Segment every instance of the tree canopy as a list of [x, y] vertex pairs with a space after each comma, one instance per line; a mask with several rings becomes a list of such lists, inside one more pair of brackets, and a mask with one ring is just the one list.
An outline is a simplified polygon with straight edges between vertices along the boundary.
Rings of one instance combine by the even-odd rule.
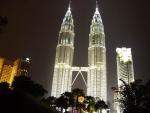
[[143, 84], [141, 80], [136, 80], [135, 82], [128, 84], [127, 84], [123, 81], [122, 81], [124, 84], [125, 85], [121, 87], [121, 91], [120, 92], [121, 96], [120, 101], [122, 109], [123, 109], [123, 113], [150, 113], [150, 109], [149, 111], [150, 105], [150, 81], [146, 82], [148, 83]]
[[14, 79], [13, 84], [12, 82], [12, 87], [14, 91], [18, 91], [29, 94], [35, 97], [43, 97], [46, 92], [47, 94], [47, 92], [43, 87], [42, 85], [36, 83], [32, 80], [31, 79], [30, 77], [24, 76], [16, 76]]
[[42, 98], [46, 91], [41, 85], [34, 82], [30, 77], [24, 76], [16, 76], [14, 80], [11, 87], [8, 83], [0, 83], [0, 105], [1, 111], [5, 112], [6, 113], [11, 113], [9, 112], [18, 113], [57, 113], [56, 111], [42, 104], [39, 100], [39, 98]]

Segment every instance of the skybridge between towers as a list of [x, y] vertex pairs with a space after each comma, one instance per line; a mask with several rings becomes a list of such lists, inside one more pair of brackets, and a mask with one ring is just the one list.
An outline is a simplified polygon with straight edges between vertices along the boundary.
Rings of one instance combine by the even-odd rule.
[[86, 75], [88, 74], [89, 68], [87, 67], [72, 67], [71, 71], [73, 72], [71, 73], [76, 72], [77, 72], [74, 79], [73, 80], [71, 86], [73, 86], [77, 78], [77, 77], [81, 76], [83, 80], [86, 87], [87, 89], [87, 84], [86, 80], [84, 76], [86, 74], [82, 73], [84, 72], [88, 73]]

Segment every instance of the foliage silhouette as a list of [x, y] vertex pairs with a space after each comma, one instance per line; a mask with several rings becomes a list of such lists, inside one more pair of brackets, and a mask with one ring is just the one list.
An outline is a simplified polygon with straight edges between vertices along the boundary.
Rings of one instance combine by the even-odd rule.
[[44, 97], [41, 101], [47, 105], [49, 107], [54, 107], [55, 105], [55, 103], [56, 97], [52, 96], [48, 96], [50, 97], [45, 98]]
[[103, 108], [104, 109], [108, 109], [108, 105], [104, 102], [106, 101], [100, 100], [99, 100], [95, 103], [95, 107], [96, 111], [99, 110], [100, 110], [100, 113], [102, 113]]
[[[29, 77], [16, 77], [15, 80], [17, 80], [13, 82], [13, 86], [11, 89], [7, 83], [0, 83], [0, 105], [1, 111], [5, 112], [6, 113], [57, 113], [57, 112], [41, 103], [38, 99], [39, 98], [35, 98], [43, 95], [43, 93], [41, 93], [35, 96], [34, 92], [35, 93], [36, 92], [38, 93], [39, 91], [43, 92], [43, 87], [40, 85], [38, 85], [33, 82]], [[26, 89], [29, 88], [31, 87], [33, 87], [29, 90]], [[31, 89], [35, 91], [32, 92], [30, 91]], [[27, 87], [25, 86], [23, 85], [27, 85]], [[37, 88], [38, 88], [39, 88], [38, 91]], [[40, 88], [38, 87], [40, 86]], [[33, 89], [34, 87], [35, 89]], [[22, 86], [19, 86], [20, 85]], [[30, 87], [29, 86], [30, 84]]]
[[121, 80], [122, 81], [124, 85], [121, 88], [120, 94], [121, 96], [120, 100], [121, 106], [123, 110], [123, 113], [150, 113], [150, 109], [149, 111], [150, 105], [150, 81], [149, 81], [145, 84], [143, 84], [141, 80], [135, 80], [135, 82], [128, 84]]
[[85, 108], [85, 104], [81, 103], [79, 103], [78, 99], [80, 96], [85, 97], [85, 94], [83, 90], [78, 88], [76, 88], [72, 90], [72, 92], [75, 104], [75, 107], [78, 112], [80, 112], [82, 111], [80, 110]]
[[2, 95], [9, 94], [11, 91], [10, 87], [9, 89], [9, 84], [6, 82], [1, 82], [0, 85], [0, 97]]
[[14, 91], [17, 91], [29, 94], [30, 95], [37, 98], [42, 98], [45, 93], [47, 93], [47, 92], [42, 86], [42, 85], [36, 83], [35, 84], [33, 80], [30, 79], [32, 78], [25, 76], [16, 76], [14, 79], [13, 84], [12, 82], [12, 87]]
[[60, 97], [56, 99], [55, 103], [57, 107], [61, 109], [61, 113], [63, 113], [63, 109], [68, 110], [66, 109], [70, 106], [69, 105], [67, 98], [63, 95], [60, 96]]
[[86, 101], [85, 102], [87, 105], [87, 111], [90, 113], [94, 112], [95, 110], [95, 103], [96, 101], [94, 97], [90, 96], [86, 96]]

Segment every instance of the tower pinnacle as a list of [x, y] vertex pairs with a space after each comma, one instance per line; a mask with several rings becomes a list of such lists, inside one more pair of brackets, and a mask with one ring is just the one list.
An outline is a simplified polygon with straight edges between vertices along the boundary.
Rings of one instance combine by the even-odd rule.
[[64, 21], [65, 20], [68, 18], [69, 19], [67, 20], [72, 19], [71, 8], [71, 0], [69, 2], [69, 4], [68, 9], [65, 15]]
[[96, 6], [95, 10], [92, 21], [91, 26], [90, 32], [93, 33], [100, 33], [100, 32], [104, 34], [104, 29], [101, 16], [99, 12], [98, 3], [96, 0]]
[[100, 14], [99, 11], [98, 5], [98, 1], [96, 0], [96, 7], [95, 14]]
[[69, 4], [68, 9], [63, 20], [61, 27], [61, 31], [64, 31], [62, 32], [67, 31], [74, 31], [73, 17], [72, 16], [71, 9], [70, 4], [71, 6], [71, 0], [69, 2]]
[[69, 11], [71, 11], [71, 0], [69, 2], [68, 12]]

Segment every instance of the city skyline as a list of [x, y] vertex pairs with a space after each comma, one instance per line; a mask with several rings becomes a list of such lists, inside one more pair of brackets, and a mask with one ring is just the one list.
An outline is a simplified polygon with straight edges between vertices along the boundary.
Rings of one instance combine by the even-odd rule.
[[[41, 3], [40, 1], [21, 1], [19, 2], [15, 1], [0, 1], [1, 6], [0, 15], [8, 16], [8, 24], [6, 30], [4, 34], [0, 35], [0, 42], [4, 43], [0, 45], [0, 55], [8, 57], [28, 56], [32, 58], [31, 67], [32, 67], [31, 78], [40, 83], [49, 91], [51, 87], [53, 69], [55, 54], [55, 48], [57, 44], [58, 35], [58, 31], [60, 30], [61, 21], [65, 13], [68, 6], [68, 1], [59, 1], [55, 2], [47, 1]], [[109, 93], [111, 87], [115, 85], [117, 75], [116, 70], [116, 55], [115, 51], [116, 47], [127, 47], [132, 48], [133, 59], [134, 63], [135, 79], [141, 78], [145, 80], [150, 78], [148, 72], [150, 63], [149, 59], [150, 55], [148, 51], [150, 48], [148, 43], [150, 34], [149, 34], [148, 30], [150, 23], [149, 21], [150, 17], [147, 4], [138, 2], [134, 3], [133, 1], [106, 1], [102, 0], [104, 1], [100, 1], [99, 5], [105, 29], [106, 39], [107, 54], [107, 58], [108, 66], [107, 64], [109, 88], [108, 86]], [[89, 28], [92, 17], [95, 10], [95, 1], [92, 0], [88, 1], [85, 0], [81, 1], [77, 0], [72, 2], [72, 9], [73, 15], [75, 22], [75, 34], [76, 32], [75, 45], [76, 49], [75, 54], [74, 65], [87, 66], [87, 57], [85, 59], [85, 55], [87, 56], [88, 38]]]

